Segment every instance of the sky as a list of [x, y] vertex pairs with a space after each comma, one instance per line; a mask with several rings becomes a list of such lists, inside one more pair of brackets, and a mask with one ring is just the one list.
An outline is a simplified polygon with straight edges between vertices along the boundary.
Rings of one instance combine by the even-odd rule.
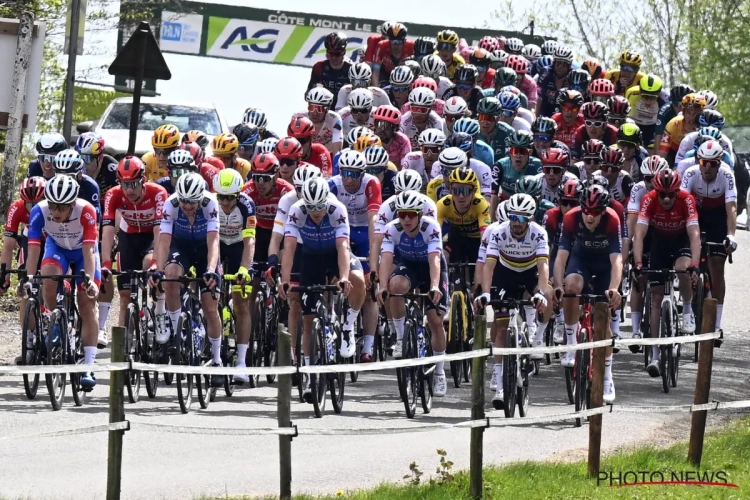
[[[222, 59], [176, 54], [163, 54], [173, 76], [170, 81], [157, 81], [157, 92], [171, 99], [190, 101], [213, 102], [231, 126], [239, 122], [245, 109], [253, 105], [265, 109], [269, 120], [269, 129], [283, 133], [292, 114], [305, 108], [304, 95], [310, 75], [309, 68]], [[488, 0], [474, 0], [470, 9], [462, 9], [457, 2], [449, 0], [433, 0], [428, 3], [397, 0], [379, 0], [375, 2], [342, 2], [338, 0], [319, 0], [314, 3], [297, 0], [276, 0], [273, 8], [292, 11], [376, 19], [398, 19], [408, 25], [408, 21], [450, 27], [482, 27], [486, 21], [494, 29], [505, 29], [500, 21], [489, 18], [490, 13], [499, 7], [499, 2]], [[87, 31], [84, 43], [84, 55], [78, 58], [77, 63], [79, 69], [108, 65], [115, 57], [117, 36], [116, 29], [92, 33]], [[206, 3], [212, 3], [267, 8], [268, 3], [252, 0], [202, 0]], [[103, 83], [114, 83], [114, 78], [103, 71], [88, 78]], [[93, 49], [100, 52], [105, 48], [110, 55], [102, 56], [90, 55]], [[112, 11], [119, 12], [119, 2], [113, 2]], [[520, 5], [520, 0], [511, 0]]]

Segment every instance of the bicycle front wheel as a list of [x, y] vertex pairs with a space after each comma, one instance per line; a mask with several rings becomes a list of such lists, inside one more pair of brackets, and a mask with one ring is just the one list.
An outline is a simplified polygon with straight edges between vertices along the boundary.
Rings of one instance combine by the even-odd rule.
[[[140, 333], [140, 317], [138, 309], [132, 302], [128, 307], [126, 314], [126, 336], [125, 340], [127, 356], [133, 356], [134, 361], [141, 362], [140, 349], [138, 348]], [[141, 372], [138, 370], [127, 370], [125, 373], [125, 385], [127, 390], [128, 398], [130, 403], [137, 403], [139, 399], [139, 394], [141, 382]]]
[[[517, 387], [518, 359], [515, 354], [503, 356], [503, 371], [502, 382], [504, 399], [503, 409], [506, 418], [514, 418], [517, 402]], [[509, 348], [515, 348], [517, 345], [516, 331], [514, 326], [509, 326], [506, 335], [506, 342], [505, 346]]]
[[[313, 373], [308, 375], [310, 376], [310, 384], [311, 396], [314, 412], [316, 418], [322, 418], [325, 408], [327, 387], [326, 378], [326, 374], [317, 374]], [[320, 320], [316, 317], [313, 322], [313, 326], [311, 340], [313, 344], [311, 351], [316, 358], [315, 362], [311, 360], [313, 365], [322, 365], [327, 364], [328, 353], [326, 351], [326, 346], [324, 336], [324, 329]]]
[[[40, 309], [35, 299], [28, 299], [26, 306], [23, 326], [22, 329], [22, 350], [21, 355], [22, 357], [21, 366], [31, 366], [41, 364], [41, 348], [40, 344], [41, 332]], [[23, 375], [23, 382], [26, 395], [29, 400], [33, 400], [37, 395], [40, 377], [38, 373], [33, 375]]]
[[[47, 364], [52, 365], [64, 365], [67, 361], [67, 350], [69, 346], [67, 336], [67, 320], [58, 308], [52, 314], [50, 321], [49, 331], [47, 335]], [[67, 377], [65, 373], [57, 374], [46, 374], [45, 379], [53, 410], [57, 411], [61, 409], [65, 393], [66, 381]], [[50, 337], [54, 340], [57, 336], [57, 342], [51, 342]]]
[[[588, 373], [589, 367], [590, 354], [589, 350], [583, 349], [575, 351], [575, 362], [574, 366], [575, 386], [574, 403], [576, 412], [580, 412], [586, 410], [587, 404]], [[588, 341], [588, 335], [585, 329], [581, 327], [578, 343], [583, 343]], [[575, 427], [581, 427], [583, 418], [576, 418], [575, 423]]]
[[[272, 294], [269, 299], [270, 305], [266, 314], [266, 325], [264, 346], [263, 353], [263, 365], [267, 367], [278, 366], [277, 352], [278, 336], [278, 309], [276, 296]], [[273, 384], [276, 379], [276, 374], [266, 375], [266, 380], [268, 384]]]
[[[193, 366], [194, 362], [193, 341], [193, 335], [191, 322], [188, 316], [183, 312], [178, 321], [178, 328], [175, 335], [176, 357], [179, 365], [188, 366]], [[178, 400], [182, 414], [187, 414], [190, 410], [192, 403], [194, 375], [176, 374], [175, 378], [177, 387]]]
[[[707, 333], [702, 331], [702, 311], [704, 299], [704, 295], [706, 292], [706, 283], [704, 274], [699, 274], [698, 282], [695, 286], [694, 291], [695, 289], [693, 300], [693, 311], [695, 319], [695, 334]], [[699, 350], [700, 342], [694, 342], [694, 362], [698, 362]]]
[[[399, 389], [404, 406], [407, 418], [414, 418], [416, 412], [417, 398], [417, 374], [416, 367], [397, 368], [397, 373], [399, 384]], [[402, 359], [411, 359], [417, 357], [418, 351], [416, 333], [416, 326], [412, 318], [407, 318], [405, 322], [404, 331], [404, 336], [402, 342]]]
[[[446, 354], [453, 354], [462, 352], [465, 322], [465, 301], [463, 292], [459, 291], [454, 291], [450, 300], [449, 325]], [[463, 363], [460, 361], [450, 361], [450, 368], [455, 388], [460, 388], [462, 380], [462, 373]]]

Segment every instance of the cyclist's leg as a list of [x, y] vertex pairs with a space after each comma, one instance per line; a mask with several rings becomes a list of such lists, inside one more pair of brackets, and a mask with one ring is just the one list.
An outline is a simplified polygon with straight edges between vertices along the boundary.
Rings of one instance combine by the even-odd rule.
[[[341, 344], [340, 350], [343, 357], [348, 358], [354, 355], [356, 350], [353, 328], [360, 310], [365, 302], [365, 295], [366, 295], [363, 265], [355, 256], [350, 256], [350, 267], [349, 280], [352, 285], [352, 289], [348, 297], [349, 309], [342, 333], [344, 337]], [[375, 308], [377, 312], [377, 303]], [[377, 321], [377, 313], [375, 318]]]
[[[683, 300], [683, 332], [690, 334], [695, 333], [695, 318], [692, 309], [693, 286], [689, 274], [683, 273], [678, 275], [680, 293]], [[690, 242], [686, 233], [683, 237], [675, 241], [676, 246], [673, 255], [675, 258], [674, 265], [674, 269], [678, 271], [684, 271], [691, 265], [691, 257]]]
[[[112, 300], [114, 296], [114, 286], [112, 277], [110, 274], [106, 279], [102, 278], [103, 291], [101, 288], [98, 298], [98, 347], [103, 348], [107, 346], [108, 340], [106, 330], [106, 323], [108, 318]], [[98, 253], [101, 254], [101, 239], [98, 244]]]
[[[661, 275], [651, 275], [649, 279], [651, 294], [650, 338], [658, 338], [660, 334], [659, 330], [661, 314], [661, 303], [664, 296], [664, 289], [665, 277]], [[649, 259], [649, 268], [655, 270], [671, 268], [675, 260], [673, 255], [672, 248], [667, 239], [658, 235], [659, 234], [654, 232]], [[658, 362], [660, 355], [660, 347], [657, 345], [651, 346], [652, 352], [652, 363], [657, 368], [652, 368], [649, 373], [653, 376], [658, 376]]]
[[[387, 309], [389, 317], [392, 321], [396, 335], [396, 345], [394, 349], [394, 358], [398, 359], [402, 357], [402, 341], [405, 329], [405, 318], [406, 314], [405, 301], [402, 297], [390, 297], [388, 300], [389, 307]], [[402, 265], [397, 267], [388, 282], [388, 292], [391, 294], [403, 294], [407, 293], [419, 283], [418, 278], [414, 269]], [[415, 286], [411, 286], [413, 282]]]
[[[222, 364], [221, 352], [222, 334], [222, 325], [221, 318], [218, 311], [218, 292], [215, 298], [211, 296], [211, 291], [201, 279], [199, 286], [203, 315], [206, 321], [208, 340], [210, 343], [213, 360], [213, 364], [219, 366]], [[207, 272], [212, 272], [221, 273], [220, 265], [213, 269], [208, 269], [207, 264], [207, 260], [208, 252], [207, 248], [203, 247], [192, 256], [192, 263], [196, 270], [196, 276], [201, 277]], [[223, 376], [214, 376], [212, 379], [212, 386], [223, 382]], [[216, 286], [217, 293], [221, 288], [221, 279], [220, 276]]]
[[[84, 356], [84, 364], [90, 365], [94, 364], [97, 352], [97, 344], [99, 331], [96, 312], [97, 297], [88, 297], [84, 290], [82, 279], [76, 279], [77, 289], [76, 294], [79, 312], [81, 316], [81, 331]], [[84, 269], [83, 250], [70, 250], [65, 252], [71, 266], [78, 272]], [[94, 257], [95, 261], [95, 273], [90, 278], [99, 286], [101, 282], [101, 270], [99, 254], [95, 253]], [[95, 377], [90, 373], [85, 373], [81, 379], [81, 384], [86, 387], [92, 387], [96, 385]]]
[[[166, 313], [170, 320], [171, 324], [171, 330], [165, 328], [164, 337], [157, 336], [157, 342], [164, 344], [168, 340], [177, 328], [178, 323], [181, 311], [180, 283], [172, 282], [166, 282], [163, 286], [165, 293], [166, 309]], [[184, 275], [191, 265], [188, 254], [181, 249], [179, 245], [175, 245], [174, 238], [172, 244], [164, 271], [165, 279], [176, 279]]]
[[[571, 253], [566, 268], [566, 275], [564, 281], [564, 289], [565, 293], [574, 294], [579, 294], [583, 291], [585, 286], [590, 280], [591, 274], [583, 259]], [[566, 298], [563, 302], [563, 312], [565, 325], [566, 343], [569, 345], [576, 345], [579, 326], [579, 319], [580, 315], [579, 302], [578, 298]], [[565, 352], [561, 359], [561, 365], [569, 367], [573, 365], [575, 356], [575, 351]]]
[[[709, 250], [709, 256], [707, 261], [708, 269], [711, 279], [711, 296], [717, 300], [716, 330], [720, 329], [726, 290], [725, 283], [725, 263], [727, 256], [726, 250], [722, 247], [711, 247]], [[722, 206], [718, 213], [708, 212], [705, 224], [703, 218], [699, 217], [700, 227], [706, 229], [706, 240], [712, 242], [723, 242], [727, 234], [726, 213]]]
[[[288, 319], [289, 333], [291, 334], [292, 360], [296, 360], [294, 353], [296, 347], [298, 326], [301, 310], [300, 294], [297, 292], [291, 292], [287, 294], [288, 299], [289, 311]], [[292, 269], [292, 286], [298, 284], [301, 262], [302, 258], [301, 253], [302, 245], [298, 242], [295, 253]]]
[[[374, 342], [374, 338], [377, 328], [378, 314], [379, 314], [377, 302], [373, 301], [370, 295], [366, 293], [359, 308], [362, 308], [363, 318], [364, 335], [362, 353], [360, 360], [362, 362], [370, 362], [372, 358], [372, 350]], [[368, 257], [370, 248], [367, 227], [353, 227], [351, 230], [352, 255], [358, 257]], [[350, 300], [350, 308], [347, 314], [347, 320], [344, 328], [346, 331], [347, 325], [351, 329], [359, 313], [359, 309]], [[363, 272], [369, 273], [369, 262], [360, 262]]]
[[[447, 265], [444, 258], [441, 259], [439, 286], [442, 296], [438, 304], [434, 304], [431, 300], [426, 301], [426, 311], [428, 326], [431, 333], [431, 341], [434, 356], [444, 355], [446, 351], [446, 340], [445, 327], [443, 321], [444, 316], [448, 308], [448, 288]], [[433, 394], [438, 397], [444, 397], [447, 391], [447, 382], [444, 370], [444, 361], [436, 362], [433, 380]], [[429, 268], [429, 264], [424, 264], [419, 267], [422, 275], [420, 278], [421, 284], [427, 291], [431, 282]]]
[[[243, 286], [235, 284], [232, 287], [232, 309], [234, 313], [236, 321], [235, 328], [236, 336], [237, 358], [237, 366], [242, 367], [246, 367], [246, 356], [249, 345], [249, 341], [252, 326], [251, 322], [250, 297], [251, 293], [248, 292], [248, 286], [244, 286], [245, 292], [245, 297], [242, 296]], [[227, 274], [236, 274], [239, 269], [244, 248], [244, 243], [240, 242], [232, 245], [227, 245], [220, 242], [220, 261], [224, 263], [224, 267], [223, 272]], [[236, 375], [233, 379], [245, 382], [249, 380], [248, 375]]]
[[[254, 263], [265, 263], [268, 259], [268, 253], [272, 232], [271, 230], [260, 228], [256, 228], [254, 259]], [[250, 317], [251, 324], [257, 292], [260, 288], [261, 275], [256, 275], [252, 281], [252, 292], [249, 298]], [[249, 340], [250, 343], [254, 342], [252, 328], [249, 334], [250, 335]]]
[[[49, 236], [45, 242], [45, 246], [40, 271], [41, 274], [50, 276], [64, 274], [69, 268], [69, 261], [67, 256], [62, 249], [61, 250]], [[46, 308], [51, 311], [55, 309], [57, 300], [57, 284], [52, 280], [44, 280], [42, 287], [42, 297]]]

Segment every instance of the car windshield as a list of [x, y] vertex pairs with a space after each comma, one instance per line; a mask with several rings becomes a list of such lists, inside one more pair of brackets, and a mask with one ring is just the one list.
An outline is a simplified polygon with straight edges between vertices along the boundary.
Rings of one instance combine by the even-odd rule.
[[750, 126], [727, 126], [721, 131], [732, 140], [733, 146], [733, 151], [738, 154], [745, 154], [750, 153]]
[[[222, 132], [218, 115], [214, 109], [153, 103], [141, 103], [139, 116], [138, 129], [152, 131], [163, 125], [172, 124], [176, 126], [181, 130], [200, 130], [209, 135], [218, 135]], [[102, 125], [102, 129], [129, 129], [132, 104], [123, 102], [115, 104]]]

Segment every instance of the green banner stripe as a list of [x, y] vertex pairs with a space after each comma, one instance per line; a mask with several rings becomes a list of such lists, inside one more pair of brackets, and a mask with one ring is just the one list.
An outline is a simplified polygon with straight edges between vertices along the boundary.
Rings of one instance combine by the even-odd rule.
[[296, 56], [315, 28], [311, 26], [296, 26], [283, 46], [277, 55], [274, 59], [274, 62], [279, 63], [292, 63]]
[[211, 49], [218, 38], [224, 31], [231, 19], [227, 18], [217, 17], [210, 17], [209, 20], [206, 47], [207, 52]]

